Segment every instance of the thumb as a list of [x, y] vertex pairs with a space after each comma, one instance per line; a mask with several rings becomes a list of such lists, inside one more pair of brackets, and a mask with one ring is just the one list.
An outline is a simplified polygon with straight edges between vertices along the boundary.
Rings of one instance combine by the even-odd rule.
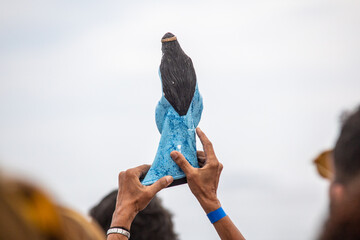
[[170, 185], [173, 181], [173, 177], [171, 176], [164, 176], [158, 180], [150, 186], [148, 187], [150, 192], [151, 192], [153, 196], [158, 192], [164, 188], [165, 188]]
[[170, 155], [174, 161], [182, 170], [185, 174], [186, 175], [188, 175], [193, 168], [190, 164], [181, 153], [176, 151], [172, 151]]

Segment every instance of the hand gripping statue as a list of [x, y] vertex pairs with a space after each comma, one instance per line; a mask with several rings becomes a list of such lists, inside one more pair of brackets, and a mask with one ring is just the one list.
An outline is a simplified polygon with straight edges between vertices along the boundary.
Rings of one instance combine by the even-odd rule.
[[175, 150], [181, 152], [193, 167], [199, 167], [198, 164], [196, 150], [196, 135], [195, 130], [200, 120], [203, 107], [202, 98], [199, 92], [195, 72], [191, 58], [187, 56], [181, 48], [175, 36], [171, 33], [166, 33], [161, 40], [162, 44], [162, 58], [159, 71], [159, 75], [162, 83], [162, 88], [163, 94], [156, 108], [156, 123], [161, 136], [160, 141], [155, 159], [151, 167], [142, 182], [143, 185], [151, 185], [157, 180], [164, 176], [169, 175], [173, 176], [174, 180], [170, 186], [186, 183], [186, 177], [183, 172], [170, 157], [170, 153]]

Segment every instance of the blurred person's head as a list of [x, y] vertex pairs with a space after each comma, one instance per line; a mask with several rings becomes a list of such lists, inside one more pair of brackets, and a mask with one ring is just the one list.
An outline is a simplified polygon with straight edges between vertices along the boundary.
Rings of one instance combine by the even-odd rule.
[[64, 240], [76, 240], [80, 239], [87, 240], [101, 240], [105, 239], [105, 234], [99, 226], [95, 223], [88, 221], [85, 217], [78, 213], [68, 208], [63, 207], [59, 207], [59, 214], [62, 221], [62, 225], [64, 233]]
[[18, 240], [22, 239], [31, 240], [75, 240], [79, 239], [86, 240], [103, 240], [105, 235], [100, 227], [93, 223], [87, 220], [79, 214], [67, 208], [57, 206], [53, 200], [39, 188], [25, 182], [1, 177], [0, 180], [0, 239], [13, 240]]
[[[172, 215], [168, 210], [163, 207], [160, 199], [155, 196], [146, 208], [138, 213], [133, 222], [131, 226], [130, 233], [131, 235], [130, 240], [173, 240], [177, 239], [177, 235], [175, 233], [173, 228]], [[99, 203], [90, 210], [90, 216], [99, 223], [105, 232], [110, 228], [112, 218], [115, 208], [118, 190], [114, 190], [103, 198]]]
[[0, 239], [15, 240], [22, 239], [35, 240], [59, 240], [64, 238], [60, 215], [59, 216], [57, 207], [54, 205], [52, 200], [42, 191], [28, 183], [1, 178], [0, 183]]
[[331, 184], [330, 189], [330, 196], [332, 205], [337, 205], [337, 203], [341, 202], [348, 191], [347, 189], [350, 183], [351, 183], [360, 176], [360, 107], [357, 110], [346, 118], [342, 126], [339, 137], [336, 143], [333, 153], [334, 177]]

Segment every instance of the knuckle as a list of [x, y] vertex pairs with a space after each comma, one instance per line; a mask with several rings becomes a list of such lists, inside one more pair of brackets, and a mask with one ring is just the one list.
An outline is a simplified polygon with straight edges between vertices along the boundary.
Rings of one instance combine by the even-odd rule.
[[149, 168], [152, 166], [148, 164], [144, 164], [138, 167], [138, 169], [142, 170], [140, 171], [145, 171], [149, 169]]
[[135, 175], [134, 171], [131, 169], [127, 170], [124, 172], [124, 178], [128, 179], [129, 178], [136, 176]]
[[125, 174], [125, 172], [123, 171], [121, 171], [118, 176], [119, 179], [123, 178]]
[[223, 169], [223, 164], [219, 163], [219, 168], [221, 172]]
[[216, 170], [219, 166], [219, 163], [218, 162], [210, 161], [208, 165], [210, 169], [211, 168], [216, 168]]
[[129, 176], [131, 174], [131, 170], [126, 170], [124, 174], [124, 176]]

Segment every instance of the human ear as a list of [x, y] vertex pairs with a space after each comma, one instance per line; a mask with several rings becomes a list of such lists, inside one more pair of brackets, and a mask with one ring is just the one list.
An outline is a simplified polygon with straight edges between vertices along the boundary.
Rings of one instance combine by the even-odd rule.
[[341, 204], [343, 202], [345, 193], [345, 188], [342, 184], [338, 183], [332, 182], [330, 186], [329, 192], [330, 200], [332, 206]]

